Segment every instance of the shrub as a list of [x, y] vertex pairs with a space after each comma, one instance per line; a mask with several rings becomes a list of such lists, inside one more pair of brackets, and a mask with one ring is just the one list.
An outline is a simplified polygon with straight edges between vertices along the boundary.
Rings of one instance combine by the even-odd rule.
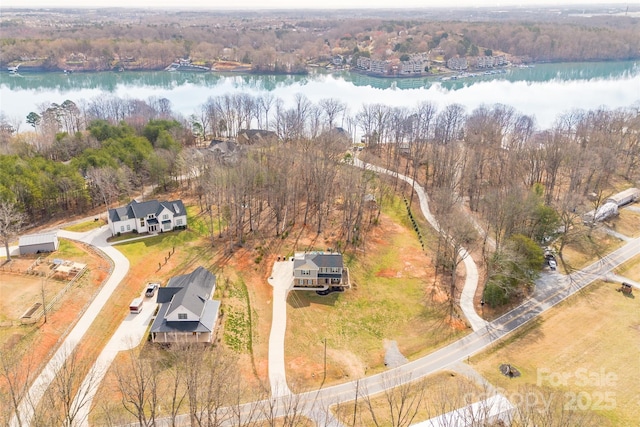
[[507, 293], [505, 289], [494, 283], [488, 283], [484, 290], [483, 297], [484, 301], [492, 308], [505, 304], [508, 300]]

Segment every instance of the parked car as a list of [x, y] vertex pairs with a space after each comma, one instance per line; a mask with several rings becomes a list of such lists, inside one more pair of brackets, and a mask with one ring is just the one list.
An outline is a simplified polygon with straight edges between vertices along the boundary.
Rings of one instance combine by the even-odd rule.
[[548, 262], [549, 266], [551, 270], [556, 270], [557, 264], [555, 260], [554, 259], [550, 259]]
[[159, 286], [157, 283], [150, 283], [147, 287], [145, 291], [145, 296], [148, 297], [152, 297], [156, 294], [155, 293]]

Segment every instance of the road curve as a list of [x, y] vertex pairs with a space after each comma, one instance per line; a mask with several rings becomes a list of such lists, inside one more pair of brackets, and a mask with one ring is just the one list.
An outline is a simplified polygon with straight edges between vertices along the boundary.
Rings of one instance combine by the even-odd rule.
[[[62, 366], [68, 355], [74, 350], [85, 334], [118, 285], [128, 272], [129, 268], [129, 262], [126, 257], [108, 244], [106, 240], [110, 235], [107, 225], [85, 233], [77, 233], [64, 230], [58, 230], [58, 237], [79, 241], [90, 245], [101, 251], [112, 260], [113, 266], [111, 274], [94, 299], [47, 364], [34, 381], [25, 397], [19, 405], [20, 418], [22, 425], [30, 425], [34, 414], [34, 409], [40, 401], [51, 381]], [[18, 427], [20, 423], [14, 414], [10, 423], [11, 427]]]
[[[480, 330], [486, 326], [487, 322], [479, 316], [475, 309], [474, 303], [474, 299], [478, 284], [479, 279], [477, 266], [472, 258], [465, 248], [461, 248], [459, 254], [464, 263], [466, 272], [465, 277], [465, 281], [460, 298], [460, 306], [472, 329], [476, 331]], [[354, 158], [354, 165], [364, 169], [386, 174], [402, 180], [410, 184], [413, 188], [418, 196], [421, 210], [424, 216], [431, 225], [437, 232], [443, 233], [436, 219], [429, 210], [428, 197], [423, 187], [411, 178], [393, 171], [377, 166], [366, 163], [357, 158]]]

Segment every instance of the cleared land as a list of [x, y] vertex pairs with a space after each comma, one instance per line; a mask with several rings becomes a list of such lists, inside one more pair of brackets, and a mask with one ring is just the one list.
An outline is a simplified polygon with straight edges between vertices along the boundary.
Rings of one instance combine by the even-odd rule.
[[[513, 401], [522, 400], [523, 396], [529, 399], [541, 410], [546, 395], [554, 394], [565, 411], [573, 411], [578, 415], [588, 412], [595, 418], [595, 425], [626, 426], [635, 425], [640, 417], [640, 393], [637, 386], [640, 382], [640, 371], [638, 367], [638, 353], [640, 349], [640, 305], [638, 298], [629, 298], [616, 291], [619, 285], [599, 282], [552, 309], [505, 341], [489, 350], [471, 359], [472, 365], [494, 385], [505, 390], [505, 395]], [[498, 369], [503, 362], [515, 366], [523, 375], [518, 378], [509, 378], [502, 375]]]
[[[363, 253], [356, 252], [357, 258], [348, 260], [353, 288], [343, 293], [333, 293], [327, 296], [319, 296], [313, 291], [293, 291], [289, 294], [287, 314], [286, 353], [287, 379], [292, 390], [301, 391], [320, 387], [324, 377], [324, 344], [326, 339], [326, 383], [340, 382], [384, 370], [385, 345], [390, 340], [396, 340], [402, 355], [412, 359], [466, 333], [457, 326], [451, 326], [447, 321], [447, 296], [435, 284], [434, 269], [429, 255], [422, 250], [415, 231], [409, 227], [405, 205], [401, 200], [395, 200], [380, 218], [379, 226], [373, 230]], [[427, 236], [428, 246], [433, 240], [432, 236]]]

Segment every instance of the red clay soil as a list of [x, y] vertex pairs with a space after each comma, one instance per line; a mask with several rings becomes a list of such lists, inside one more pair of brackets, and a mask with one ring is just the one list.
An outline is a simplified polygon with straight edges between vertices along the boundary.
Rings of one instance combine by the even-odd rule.
[[[85, 259], [88, 266], [88, 271], [75, 288], [66, 293], [52, 311], [46, 314], [46, 324], [43, 319], [36, 325], [13, 327], [14, 331], [4, 340], [3, 349], [13, 348], [28, 348], [28, 357], [23, 358], [18, 368], [22, 371], [28, 369], [33, 375], [41, 370], [45, 363], [50, 357], [52, 352], [56, 350], [60, 342], [71, 329], [103, 282], [107, 278], [108, 262], [93, 252], [85, 251]], [[72, 244], [84, 250], [83, 245], [73, 242]]]

